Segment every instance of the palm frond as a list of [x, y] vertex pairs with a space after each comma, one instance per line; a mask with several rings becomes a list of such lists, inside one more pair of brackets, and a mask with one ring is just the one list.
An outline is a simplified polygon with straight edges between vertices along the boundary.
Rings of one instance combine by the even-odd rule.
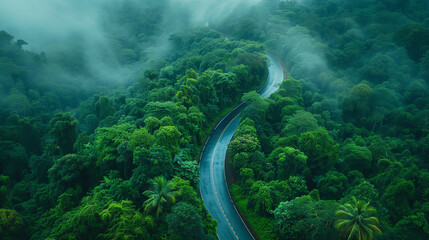
[[369, 206], [369, 202], [358, 201], [355, 197], [352, 197], [353, 205], [349, 204], [349, 203], [339, 206], [339, 210], [337, 210], [335, 214], [337, 219], [334, 223], [334, 228], [338, 230], [341, 236], [349, 240], [372, 240], [374, 233], [381, 234], [381, 230], [377, 226], [379, 223], [378, 219], [374, 216], [377, 212], [373, 207]]
[[354, 215], [349, 212], [342, 210], [338, 210], [338, 212], [337, 210], [335, 214], [338, 218], [342, 218], [353, 217], [353, 216]]

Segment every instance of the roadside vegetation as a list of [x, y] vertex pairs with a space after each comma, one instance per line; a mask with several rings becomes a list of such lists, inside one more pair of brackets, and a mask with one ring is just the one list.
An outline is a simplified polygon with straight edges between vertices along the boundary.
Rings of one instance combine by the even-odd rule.
[[[271, 226], [252, 224], [253, 228], [265, 239], [423, 239], [429, 238], [428, 187], [428, 114], [429, 101], [427, 65], [429, 45], [428, 4], [421, 1], [279, 1], [267, 8], [268, 20], [254, 21], [256, 35], [245, 35], [249, 39], [264, 39], [269, 50], [277, 54], [284, 62], [289, 75], [278, 91], [268, 99], [252, 98], [253, 104], [242, 117], [240, 125], [229, 146], [230, 161], [237, 182], [232, 186], [234, 199], [241, 210], [252, 220], [257, 214], [262, 219], [271, 219]], [[232, 34], [240, 35], [238, 27], [229, 29]]]
[[[168, 56], [149, 69], [141, 69], [141, 76], [126, 88], [112, 89], [82, 96], [76, 95], [81, 89], [65, 88], [60, 92], [38, 80], [51, 65], [49, 57], [23, 49], [20, 42], [4, 31], [0, 32], [1, 76], [1, 91], [6, 97], [2, 99], [0, 134], [1, 138], [0, 177], [0, 239], [165, 239], [216, 239], [216, 223], [205, 209], [198, 195], [199, 174], [198, 161], [199, 152], [208, 134], [208, 126], [213, 126], [221, 113], [238, 103], [242, 93], [252, 90], [263, 83], [267, 77], [266, 61], [263, 44], [248, 41], [228, 40], [217, 32], [206, 28], [201, 28], [170, 36], [172, 48]], [[68, 58], [70, 67], [80, 63]], [[85, 72], [78, 71], [74, 73], [89, 77]]]
[[[261, 239], [313, 240], [333, 239], [427, 240], [429, 234], [429, 2], [414, 0], [349, 0], [310, 0], [302, 1], [264, 0], [252, 6], [238, 7], [223, 19], [207, 23], [205, 27], [186, 27], [168, 36], [165, 43], [156, 42], [166, 22], [161, 21], [164, 1], [149, 0], [143, 8], [132, 1], [125, 1], [105, 9], [110, 19], [103, 24], [111, 51], [102, 56], [103, 61], [118, 68], [104, 68], [104, 75], [100, 75], [84, 60], [86, 51], [79, 36], [70, 37], [63, 51], [35, 52], [30, 43], [0, 29], [0, 239], [10, 240], [31, 239], [216, 239], [216, 223], [204, 207], [198, 191], [200, 150], [212, 128], [222, 115], [246, 98], [252, 105], [242, 114], [240, 124], [229, 146], [229, 159], [235, 181], [230, 188], [236, 204]], [[266, 50], [281, 59], [288, 73], [279, 90], [267, 99], [262, 99], [254, 92], [267, 78]], [[125, 82], [107, 82], [102, 79], [112, 74], [111, 69], [135, 69], [135, 76], [116, 71]], [[183, 20], [185, 27], [189, 22], [176, 15], [167, 17]]]

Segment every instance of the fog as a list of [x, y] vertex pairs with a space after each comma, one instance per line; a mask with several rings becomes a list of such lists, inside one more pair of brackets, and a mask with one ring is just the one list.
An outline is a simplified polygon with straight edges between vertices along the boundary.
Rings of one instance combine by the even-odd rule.
[[[133, 69], [128, 66], [120, 66], [117, 60], [115, 60], [111, 45], [106, 34], [102, 26], [104, 16], [103, 7], [103, 1], [66, 1], [44, 0], [40, 1], [34, 0], [10, 0], [0, 2], [0, 28], [6, 31], [15, 37], [15, 39], [24, 39], [28, 44], [25, 48], [35, 52], [44, 52], [51, 65], [56, 65], [57, 58], [65, 55], [74, 54], [82, 54], [78, 58], [84, 62], [80, 63], [87, 68], [90, 76], [95, 79], [110, 83], [127, 81], [129, 77], [133, 76]], [[69, 78], [67, 75], [70, 71], [67, 73], [63, 73], [60, 81]], [[76, 80], [75, 76], [71, 79]]]
[[[45, 52], [48, 59], [55, 63], [56, 57], [66, 54], [82, 54], [76, 58], [83, 60], [82, 65], [93, 79], [109, 83], [128, 83], [136, 79], [145, 67], [150, 67], [151, 59], [162, 59], [169, 49], [169, 36], [190, 27], [201, 26], [207, 26], [213, 22], [220, 21], [233, 11], [235, 7], [245, 2], [247, 7], [260, 1], [258, 0], [244, 1], [226, 0], [189, 0], [141, 1], [133, 0], [129, 1], [97, 0], [92, 1], [84, 0], [65, 1], [47, 0], [2, 0], [0, 4], [0, 29], [9, 33], [17, 39], [23, 39], [29, 44], [23, 47], [36, 52]], [[137, 63], [130, 64], [119, 61], [117, 32], [126, 33], [131, 30], [116, 21], [111, 15], [125, 4], [131, 5], [131, 8], [143, 9], [148, 6], [157, 5], [156, 12], [144, 12], [148, 14], [160, 14], [160, 22], [150, 41], [138, 41], [140, 52], [136, 53], [138, 57]]]
[[310, 78], [313, 76], [317, 76], [319, 73], [327, 70], [327, 65], [322, 53], [320, 50], [316, 49], [317, 44], [316, 40], [311, 37], [308, 30], [304, 28], [297, 26], [289, 29], [286, 34], [283, 41], [284, 45], [282, 47], [287, 50], [285, 58], [290, 62], [295, 64], [290, 70], [291, 76], [298, 76], [302, 78]]
[[[109, 19], [107, 8], [110, 6], [119, 5], [125, 1], [101, 0], [88, 1], [86, 0], [62, 1], [50, 0], [5, 0], [0, 2], [0, 13], [1, 29], [5, 30], [15, 36], [16, 38], [23, 39], [30, 43], [30, 49], [41, 51], [45, 50], [47, 45], [54, 42], [63, 41], [72, 36], [79, 34], [87, 44], [106, 44], [106, 36], [102, 26], [104, 21]], [[164, 29], [160, 29], [161, 33], [168, 32], [172, 33], [183, 29], [183, 23], [189, 23], [193, 26], [206, 25], [210, 22], [222, 20], [224, 16], [228, 15], [239, 5], [246, 1], [246, 6], [252, 6], [261, 0], [217, 0], [172, 0], [162, 1], [159, 3], [164, 4], [166, 10], [163, 14], [163, 24]], [[144, 1], [130, 0], [128, 3], [141, 6], [154, 1]], [[115, 24], [113, 21], [109, 24]]]
[[77, 34], [81, 34], [86, 40], [101, 41], [104, 37], [100, 27], [100, 18], [95, 5], [100, 3], [90, 4], [86, 4], [82, 1], [72, 1], [68, 2], [64, 1], [45, 0], [41, 1], [33, 0], [15, 0], [13, 1], [4, 1], [0, 2], [0, 19], [2, 23], [2, 28], [13, 35], [18, 38], [24, 39], [31, 43], [30, 48], [40, 51], [45, 50], [47, 45], [55, 42], [68, 40], [66, 39]]
[[170, 10], [174, 11], [174, 9], [178, 9], [176, 7], [187, 9], [189, 12], [190, 19], [192, 24], [196, 25], [209, 24], [212, 22], [217, 22], [221, 20], [225, 17], [230, 14], [235, 10], [237, 6], [243, 7], [244, 6], [249, 7], [254, 5], [260, 2], [260, 0], [249, 0], [245, 1], [241, 0], [217, 0], [219, 1], [211, 0], [170, 0], [169, 2]]

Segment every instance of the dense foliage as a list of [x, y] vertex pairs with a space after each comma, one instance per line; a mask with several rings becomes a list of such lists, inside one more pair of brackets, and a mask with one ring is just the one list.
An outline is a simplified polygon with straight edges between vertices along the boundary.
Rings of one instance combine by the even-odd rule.
[[[242, 35], [239, 26], [218, 27], [237, 37], [265, 41], [268, 49], [277, 54], [285, 63], [289, 76], [283, 83], [278, 91], [268, 99], [253, 99], [254, 105], [247, 110], [229, 147], [229, 161], [237, 180], [232, 189], [237, 205], [263, 239], [425, 239], [429, 238], [428, 185], [429, 168], [427, 115], [429, 106], [427, 63], [429, 40], [429, 14], [427, 1], [326, 1], [310, 0], [306, 1], [263, 1], [260, 6], [266, 7], [265, 13], [270, 18], [261, 18], [255, 26], [254, 34]], [[230, 18], [247, 19], [256, 12], [255, 8]], [[258, 218], [266, 224], [260, 225], [256, 223]]]
[[[198, 195], [199, 172], [198, 159], [201, 148], [211, 129], [224, 113], [243, 99], [251, 103], [242, 115], [240, 124], [229, 146], [228, 159], [234, 183], [230, 188], [236, 205], [261, 239], [380, 239], [429, 239], [429, 2], [414, 0], [348, 0], [263, 0], [250, 7], [238, 7], [229, 15], [205, 24], [209, 27], [186, 28], [192, 21], [183, 16], [188, 12], [163, 17], [165, 1], [149, 0], [145, 5], [130, 0], [106, 5], [102, 27], [111, 48], [102, 55], [105, 74], [99, 76], [87, 59], [79, 37], [72, 37], [40, 54], [28, 49], [28, 43], [0, 29], [0, 239], [216, 239], [216, 221], [211, 218]], [[267, 77], [265, 50], [276, 55], [285, 65], [288, 76], [270, 99], [261, 99], [255, 91]], [[166, 36], [162, 28], [174, 21], [181, 29]], [[105, 82], [103, 77], [118, 74], [121, 83]], [[137, 69], [130, 76], [124, 69]]]
[[[207, 28], [185, 30], [170, 37], [170, 52], [162, 61], [158, 61], [148, 69], [142, 68], [140, 77], [134, 79], [134, 83], [125, 88], [105, 91], [90, 89], [98, 94], [76, 96], [71, 88], [69, 93], [57, 91], [54, 86], [44, 86], [42, 79], [56, 61], [63, 60], [72, 66], [81, 64], [78, 59], [70, 59], [67, 54], [60, 59], [51, 60], [50, 55], [38, 54], [22, 48], [23, 43], [2, 30], [0, 50], [1, 101], [0, 214], [0, 239], [215, 239], [217, 223], [207, 212], [197, 194], [199, 181], [198, 152], [219, 115], [239, 101], [242, 93], [255, 89], [266, 79], [267, 72], [263, 46], [255, 42], [227, 40], [220, 34]], [[119, 35], [112, 29], [112, 36], [125, 40], [135, 34], [141, 39], [120, 51], [122, 65], [132, 64], [137, 65], [143, 61], [134, 55], [148, 45], [156, 31], [156, 17], [135, 20], [146, 11], [152, 11], [162, 6], [154, 3], [151, 9], [134, 9], [124, 3], [121, 9], [110, 9], [112, 16], [128, 23], [127, 27], [134, 29], [125, 36]], [[71, 71], [91, 79], [91, 75], [77, 67]]]

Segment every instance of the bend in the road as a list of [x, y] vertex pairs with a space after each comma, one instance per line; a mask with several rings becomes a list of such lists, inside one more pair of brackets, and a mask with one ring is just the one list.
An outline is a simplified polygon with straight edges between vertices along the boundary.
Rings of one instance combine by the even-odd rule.
[[[214, 219], [218, 220], [218, 225], [217, 232], [220, 239], [247, 239], [252, 240], [254, 238], [239, 214], [233, 203], [228, 190], [225, 173], [225, 157], [228, 145], [234, 133], [238, 126], [241, 112], [246, 107], [246, 103], [241, 103], [223, 118], [214, 129], [206, 142], [201, 155], [200, 164], [200, 190], [205, 206], [208, 210]], [[268, 97], [277, 90], [279, 85], [283, 80], [283, 70], [279, 62], [271, 55], [267, 54], [269, 61], [268, 69], [269, 73], [268, 78], [264, 86], [257, 92], [264, 98]]]

